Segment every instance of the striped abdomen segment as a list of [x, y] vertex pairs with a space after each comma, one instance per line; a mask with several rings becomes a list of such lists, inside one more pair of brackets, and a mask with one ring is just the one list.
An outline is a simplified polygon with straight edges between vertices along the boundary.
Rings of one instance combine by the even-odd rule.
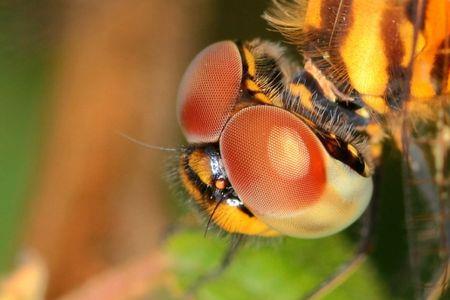
[[321, 1], [304, 1], [297, 0], [294, 4], [281, 10], [273, 9], [265, 17], [292, 42], [297, 45], [305, 58], [310, 61], [342, 92], [348, 95], [359, 94], [369, 107], [382, 114], [402, 107], [404, 102], [409, 99], [430, 99], [437, 95], [448, 93], [450, 89], [449, 81], [450, 63], [449, 43], [450, 35], [450, 3], [444, 0], [408, 1], [325, 0]]

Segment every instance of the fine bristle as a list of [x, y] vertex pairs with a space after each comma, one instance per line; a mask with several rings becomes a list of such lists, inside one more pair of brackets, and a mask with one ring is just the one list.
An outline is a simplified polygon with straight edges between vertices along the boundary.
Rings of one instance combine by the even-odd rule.
[[291, 81], [293, 75], [298, 70], [298, 66], [288, 59], [286, 55], [286, 49], [278, 43], [263, 41], [259, 39], [256, 39], [248, 43], [248, 46], [254, 56], [256, 69], [255, 83], [259, 86], [266, 96], [272, 99], [273, 103], [281, 102], [280, 98], [285, 86]]

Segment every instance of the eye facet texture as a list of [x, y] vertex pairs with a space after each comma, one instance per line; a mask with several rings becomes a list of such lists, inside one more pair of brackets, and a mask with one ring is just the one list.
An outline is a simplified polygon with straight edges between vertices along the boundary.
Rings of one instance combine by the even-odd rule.
[[240, 87], [242, 79], [242, 60], [237, 46], [231, 41], [224, 41], [213, 44], [199, 53], [191, 63], [184, 75], [181, 82], [178, 95], [178, 108], [177, 106], [178, 119], [185, 136], [189, 143], [204, 143], [217, 142], [223, 128], [230, 116], [240, 92]]
[[306, 125], [292, 114], [279, 108], [266, 106], [257, 106], [242, 110], [233, 117], [227, 125], [221, 138], [220, 147], [223, 160], [231, 182], [235, 190], [252, 212], [258, 214], [287, 214], [293, 210], [300, 209], [308, 206], [319, 200], [325, 183], [325, 167], [317, 139]]
[[292, 236], [310, 238], [325, 236], [341, 230], [346, 227], [362, 214], [370, 199], [372, 191], [372, 182], [370, 178], [364, 178], [342, 163], [330, 157], [317, 137], [297, 116], [280, 108], [268, 106], [254, 106], [242, 110], [235, 114], [227, 124], [220, 138], [220, 147], [222, 158], [232, 186], [247, 208], [259, 218], [277, 231]]

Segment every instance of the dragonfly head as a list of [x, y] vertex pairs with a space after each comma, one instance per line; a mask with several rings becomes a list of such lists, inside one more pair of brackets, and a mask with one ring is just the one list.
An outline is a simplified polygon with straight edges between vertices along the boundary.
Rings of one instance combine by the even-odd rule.
[[364, 172], [364, 160], [362, 166], [355, 166], [355, 162], [362, 161], [357, 149], [335, 143], [334, 151], [345, 151], [344, 155], [331, 154], [326, 137], [318, 137], [318, 132], [297, 115], [283, 108], [270, 105], [237, 105], [241, 100], [244, 73], [242, 53], [234, 42], [227, 41], [214, 44], [205, 49], [194, 59], [183, 77], [178, 98], [178, 118], [186, 138], [191, 145], [181, 155], [179, 172], [185, 187], [200, 208], [220, 227], [230, 232], [267, 236], [281, 234], [304, 238], [316, 238], [336, 233], [353, 223], [365, 210], [371, 198], [373, 186], [371, 177]]

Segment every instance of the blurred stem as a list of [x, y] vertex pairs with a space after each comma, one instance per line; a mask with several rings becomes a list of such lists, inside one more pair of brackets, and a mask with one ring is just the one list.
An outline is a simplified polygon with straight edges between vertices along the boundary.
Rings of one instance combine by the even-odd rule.
[[30, 208], [31, 220], [26, 229], [25, 245], [39, 250], [49, 268], [50, 280], [49, 297], [54, 298], [75, 287], [92, 275], [136, 255], [142, 255], [154, 248], [167, 220], [164, 200], [167, 196], [162, 180], [164, 169], [162, 162], [168, 155], [150, 151], [121, 138], [116, 132], [123, 132], [144, 141], [157, 145], [174, 145], [176, 87], [191, 47], [196, 47], [193, 36], [202, 36], [198, 29], [209, 5], [200, 1], [195, 13], [186, 13], [185, 9], [191, 1], [163, 1], [117, 0], [113, 1], [72, 1], [64, 8], [65, 25], [63, 29], [58, 68], [55, 74], [51, 125], [37, 189]]
[[88, 280], [82, 287], [63, 296], [59, 300], [89, 300], [106, 299], [111, 300], [134, 299], [147, 299], [152, 295], [158, 292], [164, 285], [167, 290], [170, 281], [170, 277], [167, 271], [168, 267], [167, 263], [167, 259], [162, 253], [154, 252], [147, 256], [127, 263], [103, 273]]

